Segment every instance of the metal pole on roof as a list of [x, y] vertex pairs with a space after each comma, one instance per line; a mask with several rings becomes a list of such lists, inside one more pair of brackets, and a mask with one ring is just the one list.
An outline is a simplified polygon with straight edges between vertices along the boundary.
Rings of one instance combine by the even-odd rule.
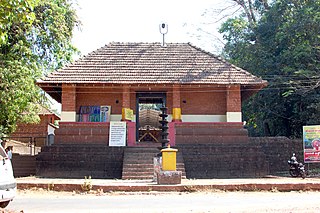
[[163, 23], [159, 25], [159, 29], [161, 34], [163, 35], [163, 39], [162, 46], [165, 47], [166, 46], [165, 43], [165, 34], [167, 34], [168, 30], [168, 25], [165, 23]]
[[163, 39], [162, 46], [165, 46], [165, 34], [163, 34]]

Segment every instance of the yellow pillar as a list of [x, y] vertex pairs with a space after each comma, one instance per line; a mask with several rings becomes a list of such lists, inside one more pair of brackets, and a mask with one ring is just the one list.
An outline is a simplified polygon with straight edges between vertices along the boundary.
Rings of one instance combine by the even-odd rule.
[[176, 154], [178, 150], [170, 148], [170, 144], [167, 148], [161, 150], [162, 154], [162, 170], [165, 171], [176, 171]]
[[130, 91], [129, 87], [125, 86], [123, 87], [122, 100], [122, 119], [120, 120], [124, 121], [126, 120], [130, 120], [132, 119], [128, 119], [128, 115], [131, 113], [130, 104]]
[[181, 108], [173, 108], [173, 112], [172, 119], [174, 121], [181, 121], [182, 120], [181, 117]]
[[180, 87], [175, 85], [172, 90], [173, 92], [173, 97], [172, 95], [173, 100], [172, 109], [172, 121], [182, 121], [181, 113], [180, 100]]

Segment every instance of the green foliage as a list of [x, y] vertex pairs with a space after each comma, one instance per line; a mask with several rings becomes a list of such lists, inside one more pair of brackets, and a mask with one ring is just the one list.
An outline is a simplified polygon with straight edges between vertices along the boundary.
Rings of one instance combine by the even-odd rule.
[[[36, 114], [36, 108], [35, 104], [39, 97], [39, 92], [34, 83], [32, 69], [25, 65], [23, 61], [13, 60], [11, 61], [7, 60], [2, 62], [3, 66], [0, 67], [0, 75], [1, 79], [0, 86], [0, 104], [0, 121], [1, 129], [3, 133], [9, 133], [15, 130], [17, 120], [22, 122], [27, 121], [36, 122], [40, 120]], [[28, 116], [26, 113], [23, 112], [28, 112]]]
[[18, 0], [0, 0], [0, 103], [0, 137], [12, 133], [15, 129], [17, 122], [36, 122], [40, 120], [37, 115], [38, 109], [38, 104], [42, 104], [43, 96], [40, 95], [40, 90], [35, 84], [35, 79], [39, 78], [43, 72], [47, 72], [59, 68], [72, 59], [71, 56], [76, 50], [71, 44], [72, 33], [73, 29], [78, 23], [75, 12], [68, 0], [26, 0], [22, 1]]
[[23, 30], [21, 25], [25, 25], [24, 26], [23, 28], [27, 28], [31, 26], [35, 18], [33, 13], [32, 12], [34, 5], [38, 2], [30, 0], [28, 1], [5, 0], [1, 0], [0, 3], [1, 7], [0, 8], [0, 45], [8, 44], [7, 43], [10, 38], [8, 37], [12, 36], [9, 31], [13, 31], [19, 34], [24, 32], [21, 31]]
[[72, 33], [75, 26], [78, 25], [76, 13], [72, 8], [68, 0], [43, 0], [35, 7], [34, 11], [36, 18], [33, 25], [34, 26], [30, 37], [30, 42], [35, 43], [33, 50], [36, 55], [39, 56], [37, 63], [43, 65], [43, 68], [50, 71], [58, 68], [62, 66], [71, 60], [73, 55], [76, 51], [75, 47], [73, 47], [71, 43]]
[[247, 101], [243, 108], [244, 110], [244, 119], [248, 121], [249, 130], [251, 135], [256, 136], [269, 135], [273, 136], [280, 135], [291, 137], [301, 137], [303, 125], [314, 124], [320, 124], [319, 106], [320, 98], [320, 77], [319, 73], [320, 65], [320, 38], [319, 34], [320, 30], [320, 0], [278, 0], [261, 14], [261, 18], [257, 22], [256, 26], [242, 24], [243, 29], [233, 25], [234, 21], [230, 23], [225, 23], [228, 27], [222, 26], [221, 31], [225, 36], [227, 43], [225, 47], [225, 54], [232, 62], [269, 81], [269, 86], [254, 97]]

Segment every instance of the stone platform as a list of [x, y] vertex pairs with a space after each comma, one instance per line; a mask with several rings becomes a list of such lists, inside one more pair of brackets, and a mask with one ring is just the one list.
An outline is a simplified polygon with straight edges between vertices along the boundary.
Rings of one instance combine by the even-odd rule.
[[161, 172], [157, 173], [157, 183], [161, 185], [169, 184], [181, 184], [182, 172], [180, 171], [159, 171]]

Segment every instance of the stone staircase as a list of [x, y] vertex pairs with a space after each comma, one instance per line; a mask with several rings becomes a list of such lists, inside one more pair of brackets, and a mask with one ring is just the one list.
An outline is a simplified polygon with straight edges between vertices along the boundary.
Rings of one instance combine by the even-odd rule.
[[[122, 179], [128, 180], [129, 179], [153, 179], [154, 172], [153, 163], [153, 158], [160, 152], [158, 148], [154, 147], [126, 147], [124, 151], [124, 155], [122, 175]], [[181, 152], [177, 152], [177, 171], [182, 171], [182, 178], [186, 179], [186, 176], [183, 159]]]

